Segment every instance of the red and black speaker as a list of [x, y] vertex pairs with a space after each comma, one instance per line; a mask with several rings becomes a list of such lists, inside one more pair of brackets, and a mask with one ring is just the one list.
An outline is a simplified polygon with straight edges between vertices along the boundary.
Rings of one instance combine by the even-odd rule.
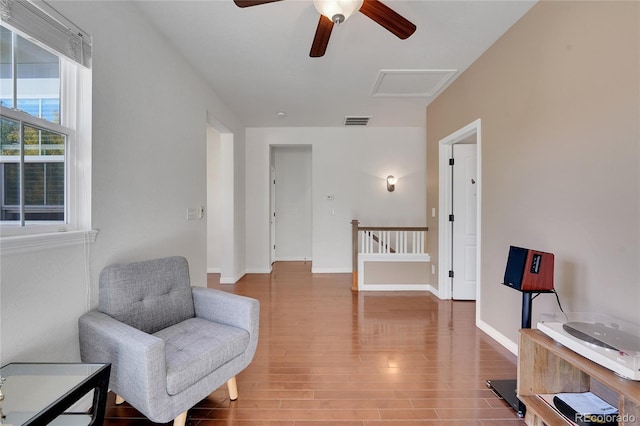
[[518, 247], [510, 246], [508, 258], [504, 278], [504, 285], [508, 286], [521, 291], [552, 291], [554, 288], [554, 255], [550, 253]]

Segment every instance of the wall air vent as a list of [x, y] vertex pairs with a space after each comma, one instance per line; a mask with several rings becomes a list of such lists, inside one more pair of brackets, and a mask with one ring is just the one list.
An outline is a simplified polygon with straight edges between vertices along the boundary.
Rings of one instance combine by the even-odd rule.
[[368, 116], [345, 116], [344, 126], [366, 126], [372, 117]]

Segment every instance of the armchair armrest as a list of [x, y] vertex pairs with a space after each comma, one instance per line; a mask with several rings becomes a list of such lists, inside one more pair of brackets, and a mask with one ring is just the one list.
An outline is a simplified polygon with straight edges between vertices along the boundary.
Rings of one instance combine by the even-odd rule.
[[110, 387], [126, 400], [140, 407], [149, 407], [153, 404], [157, 404], [158, 398], [153, 392], [159, 390], [166, 390], [165, 345], [163, 340], [141, 331], [98, 311], [91, 311], [81, 316], [78, 320], [81, 358], [85, 362], [108, 362], [112, 363], [110, 382]]
[[196, 317], [246, 330], [252, 335], [257, 335], [259, 327], [259, 301], [255, 299], [225, 292], [218, 290], [199, 287], [192, 287], [195, 310]]

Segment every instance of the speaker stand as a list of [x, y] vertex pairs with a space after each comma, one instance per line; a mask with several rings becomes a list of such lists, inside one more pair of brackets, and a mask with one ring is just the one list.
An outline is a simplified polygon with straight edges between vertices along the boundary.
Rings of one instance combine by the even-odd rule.
[[515, 410], [517, 415], [521, 418], [525, 416], [526, 409], [525, 405], [517, 398], [517, 379], [504, 379], [502, 380], [487, 380], [486, 383], [489, 388], [500, 398], [506, 402]]
[[[486, 383], [489, 388], [491, 388], [496, 395], [507, 402], [516, 412], [519, 417], [524, 417], [526, 410], [525, 406], [517, 397], [517, 379], [507, 379], [505, 380], [487, 380]], [[520, 290], [522, 294], [521, 328], [531, 328], [531, 321], [533, 294], [545, 293], [549, 293], [553, 291], [526, 291]]]

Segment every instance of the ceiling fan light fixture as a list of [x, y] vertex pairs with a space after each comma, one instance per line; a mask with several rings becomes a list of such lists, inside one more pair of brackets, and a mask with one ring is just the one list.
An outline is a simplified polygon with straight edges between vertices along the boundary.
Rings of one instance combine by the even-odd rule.
[[317, 11], [328, 18], [337, 25], [345, 21], [355, 12], [359, 10], [363, 3], [363, 0], [314, 0], [313, 2]]

